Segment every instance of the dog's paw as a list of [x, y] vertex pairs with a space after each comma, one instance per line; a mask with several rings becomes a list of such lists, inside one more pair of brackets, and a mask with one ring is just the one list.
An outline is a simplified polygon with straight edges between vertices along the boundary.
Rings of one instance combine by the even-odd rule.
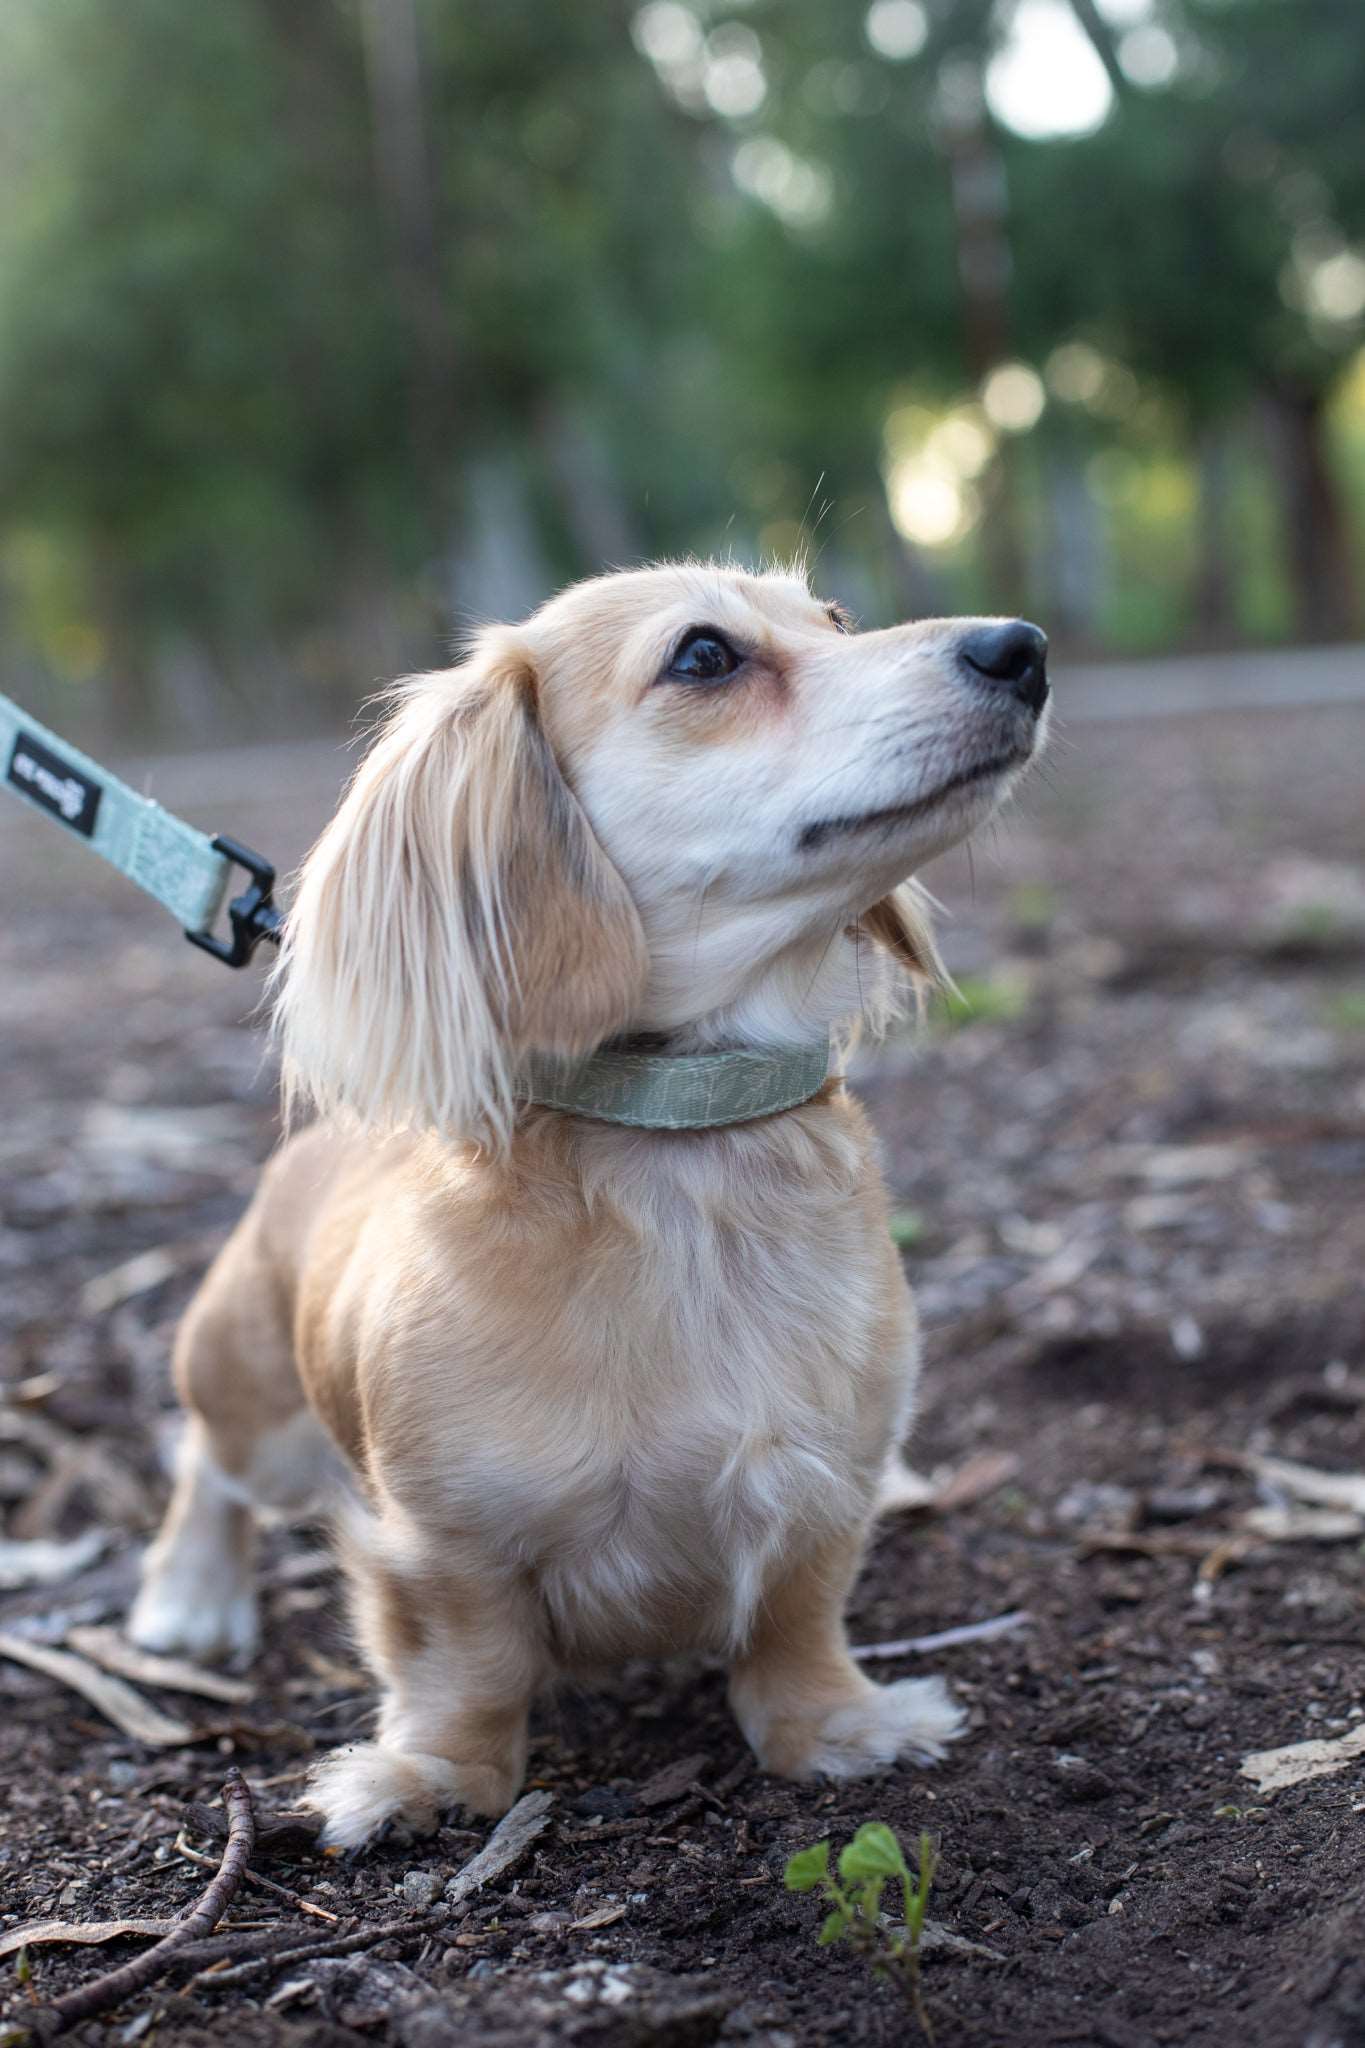
[[211, 1583], [201, 1578], [191, 1580], [180, 1574], [148, 1572], [129, 1616], [126, 1633], [131, 1641], [148, 1652], [184, 1655], [197, 1662], [228, 1663], [240, 1669], [251, 1662], [259, 1643], [258, 1605], [252, 1585], [224, 1577]]
[[967, 1719], [940, 1678], [910, 1679], [879, 1687], [852, 1671], [847, 1686], [793, 1709], [780, 1696], [757, 1698], [740, 1687], [731, 1692], [740, 1723], [763, 1768], [780, 1776], [803, 1779], [819, 1776], [846, 1778], [869, 1774], [903, 1759], [923, 1764], [941, 1761], [948, 1745], [962, 1733]]
[[444, 1811], [457, 1805], [482, 1816], [501, 1816], [513, 1804], [518, 1788], [506, 1774], [485, 1766], [464, 1766], [436, 1755], [399, 1750], [382, 1743], [361, 1743], [328, 1753], [312, 1769], [302, 1806], [322, 1816], [321, 1846], [346, 1851], [362, 1847], [391, 1822], [414, 1834], [431, 1833]]
[[839, 1778], [866, 1775], [903, 1758], [923, 1765], [943, 1760], [948, 1745], [962, 1734], [967, 1718], [941, 1678], [906, 1679], [884, 1686], [870, 1686], [861, 1698], [827, 1712], [817, 1727], [809, 1765], [813, 1772]]

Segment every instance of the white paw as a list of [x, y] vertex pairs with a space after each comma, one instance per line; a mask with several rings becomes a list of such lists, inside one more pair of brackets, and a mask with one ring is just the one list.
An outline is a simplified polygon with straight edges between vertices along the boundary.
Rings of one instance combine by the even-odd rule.
[[461, 1801], [461, 1774], [457, 1765], [434, 1755], [399, 1751], [377, 1743], [361, 1743], [330, 1752], [313, 1766], [302, 1806], [321, 1815], [324, 1823], [320, 1840], [323, 1847], [347, 1850], [360, 1847], [389, 1822], [397, 1822], [413, 1833], [431, 1833], [442, 1812]]
[[865, 1775], [903, 1758], [923, 1764], [942, 1760], [948, 1744], [962, 1734], [967, 1718], [941, 1678], [906, 1679], [884, 1686], [870, 1686], [860, 1699], [830, 1711], [822, 1720], [809, 1761], [812, 1771], [839, 1778]]
[[209, 1581], [149, 1569], [128, 1619], [127, 1634], [136, 1645], [151, 1652], [183, 1655], [200, 1662], [228, 1662], [241, 1668], [251, 1661], [259, 1641], [258, 1605], [253, 1587], [236, 1579]]

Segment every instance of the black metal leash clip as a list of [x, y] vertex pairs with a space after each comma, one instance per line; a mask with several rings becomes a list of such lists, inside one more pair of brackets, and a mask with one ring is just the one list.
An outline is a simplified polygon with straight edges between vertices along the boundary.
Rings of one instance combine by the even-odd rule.
[[184, 932], [189, 941], [233, 969], [248, 964], [257, 944], [264, 940], [278, 945], [282, 936], [283, 918], [272, 898], [276, 875], [273, 865], [251, 849], [227, 835], [216, 835], [211, 843], [214, 849], [250, 875], [250, 885], [227, 905], [232, 937], [219, 939], [210, 929]]

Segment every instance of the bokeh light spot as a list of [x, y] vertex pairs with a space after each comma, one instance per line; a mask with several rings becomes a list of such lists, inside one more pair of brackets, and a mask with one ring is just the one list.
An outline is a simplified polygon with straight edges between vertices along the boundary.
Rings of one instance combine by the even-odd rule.
[[875, 0], [865, 18], [865, 32], [868, 43], [879, 56], [894, 62], [905, 61], [917, 55], [928, 38], [928, 20], [923, 6], [916, 0]]
[[988, 375], [982, 388], [982, 405], [991, 424], [1001, 431], [1014, 434], [1024, 433], [1034, 428], [1044, 409], [1047, 397], [1043, 381], [1029, 365], [1018, 362], [1000, 364]]
[[1179, 69], [1179, 53], [1175, 41], [1165, 28], [1153, 23], [1135, 28], [1123, 36], [1118, 47], [1118, 60], [1125, 74], [1134, 85], [1146, 88], [1156, 88], [1169, 83]]
[[1113, 93], [1103, 66], [1066, 0], [1019, 0], [1002, 44], [985, 68], [986, 99], [994, 117], [1019, 135], [1033, 140], [1090, 133], [1102, 124], [1113, 104]]
[[700, 56], [703, 40], [701, 26], [695, 14], [678, 0], [652, 0], [633, 17], [632, 36], [638, 50], [652, 63], [661, 68], [669, 68], [695, 61]]

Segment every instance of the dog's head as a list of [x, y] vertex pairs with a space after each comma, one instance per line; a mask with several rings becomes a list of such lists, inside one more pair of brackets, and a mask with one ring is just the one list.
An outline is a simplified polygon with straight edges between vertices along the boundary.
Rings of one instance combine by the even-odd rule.
[[498, 1144], [511, 1126], [519, 1064], [531, 1051], [578, 1055], [624, 1033], [665, 1033], [676, 1048], [800, 1043], [884, 997], [889, 968], [930, 979], [937, 965], [922, 898], [907, 877], [989, 814], [1042, 743], [1047, 703], [1043, 635], [1018, 620], [934, 620], [858, 635], [798, 577], [685, 564], [611, 575], [567, 589], [521, 626], [484, 632], [460, 667], [400, 685], [388, 721], [304, 867], [281, 962], [278, 1016], [288, 1070], [323, 1107], [346, 1107], [374, 1124], [435, 1129]]

